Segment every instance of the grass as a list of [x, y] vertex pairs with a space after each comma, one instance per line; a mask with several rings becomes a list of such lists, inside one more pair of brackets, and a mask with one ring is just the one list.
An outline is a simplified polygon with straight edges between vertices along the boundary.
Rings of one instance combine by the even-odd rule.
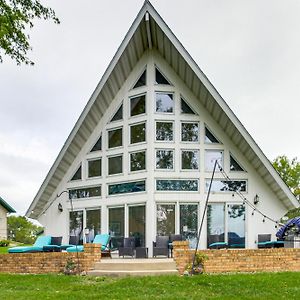
[[7, 251], [9, 247], [0, 247], [0, 254], [9, 253]]
[[191, 277], [169, 276], [116, 278], [102, 277], [51, 275], [20, 275], [0, 274], [0, 281], [1, 299], [56, 299], [111, 299], [218, 299], [299, 299], [300, 289], [300, 273], [292, 272], [285, 272], [281, 273], [232, 274], [226, 275], [200, 275]]

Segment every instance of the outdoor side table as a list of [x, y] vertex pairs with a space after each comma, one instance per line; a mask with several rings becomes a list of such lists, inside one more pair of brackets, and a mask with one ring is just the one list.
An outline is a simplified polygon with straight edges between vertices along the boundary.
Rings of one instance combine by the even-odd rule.
[[136, 258], [148, 258], [148, 248], [144, 247], [137, 247], [136, 250]]

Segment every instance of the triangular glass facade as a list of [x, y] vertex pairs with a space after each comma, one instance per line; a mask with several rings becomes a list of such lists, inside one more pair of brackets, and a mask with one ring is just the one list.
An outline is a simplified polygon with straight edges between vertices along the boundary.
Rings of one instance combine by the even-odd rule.
[[170, 83], [164, 75], [156, 68], [155, 69], [155, 83], [158, 84], [171, 85]]
[[221, 143], [219, 141], [210, 130], [206, 127], [205, 128], [205, 143], [212, 143], [217, 144]]
[[190, 107], [185, 100], [181, 97], [181, 113], [190, 114], [195, 114], [195, 113]]
[[82, 178], [82, 169], [81, 164], [73, 176], [70, 181], [81, 180]]
[[230, 155], [230, 171], [245, 171], [237, 161], [237, 160], [232, 157], [232, 155]]
[[101, 135], [93, 147], [90, 152], [100, 151], [102, 148], [102, 137]]
[[133, 89], [147, 85], [146, 84], [146, 70], [144, 70], [144, 71], [135, 84], [133, 88]]
[[123, 104], [122, 104], [117, 111], [113, 117], [112, 116], [111, 122], [121, 120], [123, 119]]

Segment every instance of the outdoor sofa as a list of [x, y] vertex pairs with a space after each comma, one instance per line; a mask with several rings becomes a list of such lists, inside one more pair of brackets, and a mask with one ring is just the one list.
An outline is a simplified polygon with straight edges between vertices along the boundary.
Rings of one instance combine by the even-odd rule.
[[33, 246], [25, 246], [13, 247], [8, 249], [8, 253], [27, 253], [38, 252], [42, 252], [44, 246], [51, 245], [51, 236], [39, 236], [36, 240]]

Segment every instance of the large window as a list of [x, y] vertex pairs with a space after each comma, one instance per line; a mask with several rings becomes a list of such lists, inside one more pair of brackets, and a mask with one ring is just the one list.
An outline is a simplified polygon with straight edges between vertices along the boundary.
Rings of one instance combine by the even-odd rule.
[[166, 169], [170, 170], [173, 169], [174, 165], [174, 161], [173, 156], [174, 151], [172, 150], [157, 150], [156, 153], [156, 168], [159, 169]]
[[129, 224], [129, 236], [135, 238], [135, 246], [138, 247], [145, 247], [145, 230], [146, 216], [145, 207], [144, 205], [141, 205], [137, 206], [128, 206], [129, 216], [128, 220]]
[[88, 161], [88, 178], [97, 177], [101, 176], [101, 158], [97, 159]]
[[223, 151], [219, 150], [206, 150], [205, 153], [205, 171], [212, 172], [216, 161], [217, 161], [216, 171], [220, 171], [219, 166], [222, 167], [223, 167]]
[[156, 140], [159, 141], [173, 141], [174, 139], [173, 126], [173, 122], [156, 122]]
[[157, 207], [157, 235], [162, 236], [170, 235], [175, 233], [175, 205], [173, 204], [164, 205], [162, 204], [158, 204]]
[[81, 188], [77, 189], [73, 189], [69, 190], [69, 199], [78, 199], [83, 198], [96, 197], [101, 196], [101, 186], [95, 186], [97, 187]]
[[131, 125], [130, 128], [130, 143], [133, 144], [138, 143], [145, 142], [146, 138], [146, 125], [145, 123], [141, 123], [139, 124]]
[[198, 205], [196, 204], [180, 204], [180, 234], [182, 234], [184, 240], [188, 240], [189, 242], [190, 248], [196, 248], [197, 241], [198, 223]]
[[132, 193], [141, 192], [145, 191], [146, 187], [146, 185], [145, 180], [141, 180], [143, 181], [130, 182], [115, 184], [110, 184], [108, 187], [108, 194], [111, 195], [121, 194]]
[[198, 142], [199, 140], [199, 124], [197, 123], [182, 123], [181, 126], [181, 141], [188, 142]]
[[[245, 180], [228, 180], [214, 179], [212, 183], [211, 190], [211, 192], [233, 192], [237, 191], [242, 192], [247, 192], [247, 181]], [[206, 192], [208, 192], [209, 187], [211, 179], [206, 179], [205, 184]]]
[[199, 169], [199, 151], [197, 150], [182, 150], [181, 155], [181, 167], [183, 170], [198, 169]]
[[122, 146], [122, 128], [118, 128], [118, 129], [109, 130], [108, 133], [108, 146], [109, 148], [113, 148]]
[[130, 154], [130, 170], [131, 172], [145, 170], [146, 168], [146, 151], [138, 151], [140, 152], [135, 152]]
[[139, 95], [141, 96], [136, 96], [131, 98], [130, 101], [130, 116], [134, 116], [138, 115], [143, 114], [146, 112], [146, 95]]
[[101, 234], [101, 210], [99, 209], [92, 209], [90, 210], [86, 210], [86, 226], [85, 228], [87, 229], [86, 234], [86, 241], [88, 242], [92, 242], [94, 239], [95, 235], [100, 234]]
[[198, 180], [173, 180], [161, 179], [157, 179], [156, 182], [156, 190], [159, 191], [198, 191]]
[[109, 208], [109, 233], [111, 236], [111, 245], [113, 249], [117, 249], [122, 244], [124, 236], [124, 207], [118, 207], [114, 208]]
[[213, 246], [214, 243], [225, 243], [231, 248], [245, 248], [245, 206], [241, 204], [229, 204], [225, 205], [224, 203], [213, 203], [208, 205], [207, 214], [207, 243], [208, 247]]
[[156, 93], [156, 112], [165, 113], [173, 113], [174, 111], [174, 105], [173, 94], [171, 93], [166, 93], [158, 92], [160, 93]]
[[110, 175], [119, 174], [123, 172], [123, 156], [121, 155], [117, 156], [109, 157], [108, 160], [108, 175]]
[[79, 211], [71, 211], [69, 214], [69, 235], [72, 236], [79, 237], [79, 244], [82, 244], [83, 242], [83, 211], [81, 210]]

